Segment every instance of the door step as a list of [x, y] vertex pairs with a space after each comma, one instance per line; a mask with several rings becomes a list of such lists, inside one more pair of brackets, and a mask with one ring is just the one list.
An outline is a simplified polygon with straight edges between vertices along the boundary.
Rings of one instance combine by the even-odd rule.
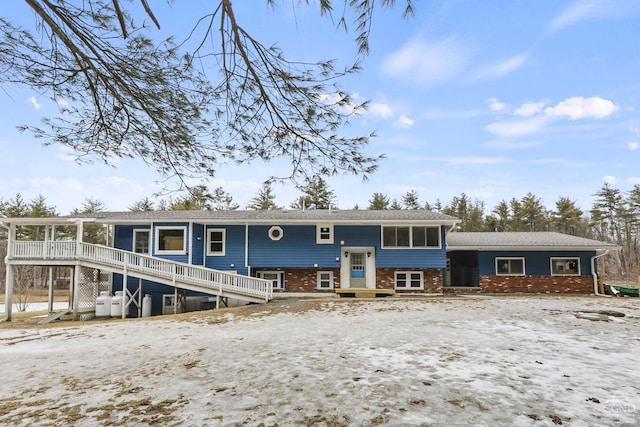
[[379, 289], [357, 288], [347, 288], [343, 289], [336, 289], [335, 292], [337, 294], [341, 297], [366, 298], [386, 297], [395, 295], [395, 290], [391, 289]]

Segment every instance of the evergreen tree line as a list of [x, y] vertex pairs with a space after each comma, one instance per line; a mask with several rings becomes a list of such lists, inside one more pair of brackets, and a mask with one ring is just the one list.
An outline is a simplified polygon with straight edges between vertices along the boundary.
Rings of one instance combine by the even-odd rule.
[[[403, 209], [422, 209], [450, 215], [460, 219], [455, 231], [531, 232], [536, 231], [553, 231], [618, 244], [622, 250], [612, 252], [604, 259], [605, 271], [610, 278], [618, 280], [623, 279], [635, 281], [640, 274], [640, 185], [636, 185], [627, 194], [607, 183], [594, 194], [591, 210], [585, 212], [567, 195], [558, 198], [553, 209], [546, 208], [541, 199], [529, 191], [524, 197], [501, 201], [488, 212], [484, 201], [471, 198], [464, 193], [454, 197], [447, 203], [421, 201], [417, 191], [411, 189], [399, 199], [392, 199], [380, 192], [373, 193], [366, 208], [370, 210]], [[168, 199], [154, 199], [147, 197], [129, 206], [129, 211], [178, 210], [237, 210], [241, 207], [223, 187], [216, 187], [211, 192], [207, 186], [199, 185]], [[321, 176], [308, 177], [304, 184], [299, 186], [300, 196], [288, 206], [292, 209], [338, 209], [338, 202], [334, 192]], [[10, 199], [0, 198], [0, 213], [8, 217], [44, 217], [58, 215], [55, 208], [48, 203], [42, 195], [27, 203], [19, 194]], [[251, 210], [273, 210], [287, 208], [278, 204], [271, 183], [266, 181], [245, 207]], [[83, 238], [87, 243], [106, 243], [106, 229], [98, 225], [87, 224]], [[107, 210], [103, 203], [94, 199], [87, 199], [80, 208], [72, 210], [71, 214], [86, 214]], [[44, 231], [36, 227], [22, 227], [19, 238], [42, 238]], [[0, 257], [4, 257], [6, 249], [6, 231], [0, 228]], [[74, 236], [75, 230], [60, 228], [59, 233]], [[357, 204], [352, 209], [361, 209]]]

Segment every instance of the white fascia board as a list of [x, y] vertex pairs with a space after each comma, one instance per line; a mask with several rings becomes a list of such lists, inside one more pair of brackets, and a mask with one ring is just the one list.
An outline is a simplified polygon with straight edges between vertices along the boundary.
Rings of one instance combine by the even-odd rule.
[[591, 251], [614, 250], [620, 250], [621, 246], [447, 246], [447, 250], [452, 251], [468, 251], [472, 250], [479, 251]]

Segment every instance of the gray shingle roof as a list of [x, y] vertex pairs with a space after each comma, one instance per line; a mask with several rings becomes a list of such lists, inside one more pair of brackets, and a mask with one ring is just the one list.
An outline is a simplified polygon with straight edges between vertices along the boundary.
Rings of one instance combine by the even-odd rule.
[[621, 248], [614, 244], [599, 241], [555, 232], [452, 232], [447, 234], [447, 248], [451, 250], [474, 249], [486, 250], [497, 249], [506, 249], [513, 250], [521, 248], [530, 250], [535, 249], [541, 250], [548, 249], [559, 249], [563, 248], [596, 250], [601, 249], [619, 250]]
[[169, 222], [188, 221], [239, 223], [278, 223], [282, 224], [293, 223], [316, 223], [320, 222], [350, 224], [375, 223], [418, 223], [425, 222], [452, 225], [460, 221], [451, 216], [424, 210], [268, 210], [204, 211], [160, 211], [138, 212], [103, 212], [87, 215], [72, 216], [68, 218], [95, 218], [97, 222], [112, 223], [136, 223], [155, 221], [165, 221]]

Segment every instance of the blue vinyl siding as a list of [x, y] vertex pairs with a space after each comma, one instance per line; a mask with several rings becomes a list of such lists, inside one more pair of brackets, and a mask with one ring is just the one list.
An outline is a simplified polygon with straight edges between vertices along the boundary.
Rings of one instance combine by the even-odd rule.
[[[336, 268], [340, 266], [341, 247], [375, 247], [376, 267], [383, 268], [444, 268], [446, 264], [446, 252], [444, 244], [438, 249], [381, 249], [381, 225], [366, 225], [360, 226], [342, 225], [334, 227], [334, 244], [316, 244], [316, 225], [279, 225], [283, 231], [283, 237], [276, 241], [269, 239], [268, 232], [272, 225], [259, 226], [249, 226], [249, 255], [248, 264], [253, 267], [266, 268], [290, 268], [313, 267], [315, 263], [320, 268]], [[246, 274], [245, 257], [245, 225], [204, 225], [195, 223], [190, 231], [189, 224], [185, 223], [155, 223], [151, 233], [152, 255], [180, 262], [188, 262], [189, 254], [171, 255], [155, 253], [156, 226], [187, 227], [187, 247], [191, 252], [192, 264], [203, 265], [203, 259], [205, 267], [223, 270], [234, 270], [241, 274]], [[225, 256], [205, 256], [208, 236], [207, 230], [213, 228], [225, 229]], [[133, 229], [149, 229], [148, 226], [127, 226], [117, 225], [115, 233], [115, 248], [132, 250]], [[442, 242], [444, 242], [444, 227], [442, 227]]]
[[595, 251], [485, 251], [480, 251], [478, 255], [479, 265], [479, 274], [490, 276], [496, 274], [495, 265], [495, 257], [525, 257], [525, 275], [551, 275], [550, 257], [571, 258], [580, 257], [580, 271], [582, 276], [591, 275], [591, 257], [595, 255]]
[[316, 244], [316, 225], [295, 226], [279, 225], [283, 231], [283, 237], [276, 241], [270, 239], [268, 232], [271, 226], [249, 226], [249, 264], [253, 267], [270, 267], [274, 268], [283, 267], [311, 267], [315, 264], [323, 268], [337, 268], [336, 258], [340, 257], [340, 238], [337, 232], [337, 226], [334, 230], [335, 234], [334, 244]]
[[446, 264], [446, 251], [444, 245], [438, 249], [381, 249], [381, 226], [334, 226], [334, 244], [316, 244], [316, 225], [308, 226], [281, 226], [283, 230], [283, 237], [277, 241], [271, 240], [268, 235], [269, 226], [251, 226], [249, 233], [249, 264], [254, 267], [270, 267], [274, 268], [297, 267], [313, 267], [315, 263], [320, 268], [334, 268], [339, 267], [340, 263], [341, 247], [374, 247], [376, 255], [376, 266], [380, 268], [444, 268]]
[[202, 266], [204, 263], [204, 257], [206, 241], [206, 237], [203, 224], [194, 223], [192, 226], [192, 231], [190, 241], [192, 244], [191, 248], [192, 264]]
[[[231, 270], [236, 271], [240, 274], [247, 274], [247, 269], [245, 266], [245, 225], [240, 225], [227, 226], [209, 225], [206, 227], [205, 240], [205, 246], [207, 243], [209, 229], [225, 229], [225, 256], [207, 256], [205, 266], [209, 268], [227, 271]], [[234, 267], [230, 267], [233, 263]]]
[[133, 229], [149, 229], [149, 226], [116, 225], [114, 231], [114, 248], [130, 251], [134, 250], [132, 247], [133, 243]]
[[441, 248], [435, 248], [391, 249], [380, 249], [381, 230], [378, 226], [378, 245], [376, 249], [376, 266], [380, 268], [446, 268], [446, 257], [445, 232], [444, 227], [440, 227], [441, 231]]

